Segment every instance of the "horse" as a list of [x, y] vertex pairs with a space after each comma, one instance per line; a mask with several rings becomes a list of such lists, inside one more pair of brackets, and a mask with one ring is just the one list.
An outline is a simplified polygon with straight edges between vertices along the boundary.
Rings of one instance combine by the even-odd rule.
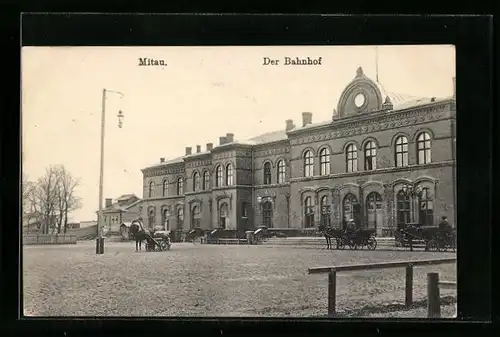
[[336, 248], [339, 249], [340, 243], [340, 241], [343, 235], [343, 231], [324, 224], [321, 224], [318, 229], [324, 236], [326, 240], [327, 244], [327, 248], [325, 249], [332, 249], [332, 245], [331, 240], [333, 237], [336, 241]]
[[136, 246], [136, 251], [138, 251], [142, 250], [142, 242], [146, 240], [149, 236], [148, 234], [142, 225], [139, 221], [133, 221], [131, 225], [129, 231], [132, 237], [134, 238]]

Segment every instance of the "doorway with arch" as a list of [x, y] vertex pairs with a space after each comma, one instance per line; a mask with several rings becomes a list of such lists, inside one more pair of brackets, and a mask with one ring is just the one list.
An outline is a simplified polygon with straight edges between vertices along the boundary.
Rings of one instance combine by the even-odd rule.
[[199, 228], [200, 226], [200, 221], [201, 217], [200, 206], [196, 205], [194, 206], [193, 207], [191, 213], [191, 228]]
[[348, 193], [343, 200], [343, 213], [344, 219], [343, 223], [344, 227], [348, 221], [352, 219], [355, 223], [358, 228], [361, 227], [361, 206], [356, 196], [352, 193]]
[[272, 228], [273, 226], [273, 206], [271, 201], [267, 200], [262, 205], [262, 212], [263, 222], [262, 224], [268, 228]]
[[377, 235], [382, 235], [382, 228], [384, 224], [384, 218], [382, 198], [378, 192], [372, 192], [367, 195], [366, 200], [366, 215], [367, 227], [376, 230]]
[[226, 203], [222, 203], [219, 210], [219, 220], [220, 228], [225, 229], [228, 227], [229, 223], [229, 219], [228, 204]]

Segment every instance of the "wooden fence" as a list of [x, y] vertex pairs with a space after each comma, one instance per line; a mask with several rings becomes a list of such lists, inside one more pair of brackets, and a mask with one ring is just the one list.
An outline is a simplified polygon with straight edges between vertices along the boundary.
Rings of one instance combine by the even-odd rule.
[[410, 307], [413, 302], [413, 267], [417, 266], [436, 265], [441, 264], [456, 263], [456, 258], [444, 258], [440, 259], [419, 260], [413, 261], [401, 261], [377, 263], [336, 266], [324, 267], [308, 268], [308, 274], [328, 274], [328, 315], [334, 316], [336, 311], [336, 273], [339, 272], [354, 271], [380, 269], [397, 268], [405, 268], [406, 272], [405, 283], [405, 303], [406, 307]]
[[49, 244], [77, 244], [77, 235], [60, 234], [62, 235], [23, 235], [23, 245]]

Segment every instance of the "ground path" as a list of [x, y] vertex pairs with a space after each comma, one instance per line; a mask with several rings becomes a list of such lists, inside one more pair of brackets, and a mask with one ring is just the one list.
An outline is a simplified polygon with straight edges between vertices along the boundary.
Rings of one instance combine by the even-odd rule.
[[[96, 255], [93, 240], [65, 246], [23, 246], [23, 289], [25, 313], [29, 315], [60, 316], [316, 316], [324, 315], [327, 310], [327, 279], [325, 275], [307, 275], [307, 268], [326, 265], [424, 259], [456, 256], [451, 253], [411, 252], [407, 251], [328, 251], [324, 249], [303, 249], [295, 247], [269, 247], [241, 245], [194, 245], [190, 243], [174, 243], [170, 252], [135, 252], [134, 243], [109, 242], [104, 255]], [[359, 312], [365, 307], [387, 307], [404, 304], [404, 268], [343, 273], [337, 275], [337, 307], [340, 313]], [[422, 301], [426, 296], [426, 273], [439, 272], [442, 279], [456, 281], [456, 265], [450, 264], [425, 267], [416, 267], [414, 271], [414, 301]], [[444, 289], [441, 296], [454, 298], [456, 291]], [[360, 314], [368, 316], [376, 315], [387, 316], [384, 312], [372, 313], [368, 311]], [[415, 309], [415, 315], [425, 317], [425, 309]], [[410, 312], [403, 312], [397, 316], [406, 317]], [[444, 314], [454, 314], [450, 310], [445, 309]]]

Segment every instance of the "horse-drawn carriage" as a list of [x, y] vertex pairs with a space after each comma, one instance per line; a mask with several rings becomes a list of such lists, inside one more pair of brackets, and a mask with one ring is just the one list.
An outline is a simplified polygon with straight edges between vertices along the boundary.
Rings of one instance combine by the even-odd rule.
[[320, 226], [319, 231], [323, 233], [326, 239], [327, 243], [327, 249], [333, 248], [331, 242], [333, 238], [336, 242], [336, 248], [343, 250], [347, 247], [353, 250], [362, 249], [366, 246], [370, 250], [375, 250], [377, 246], [377, 242], [375, 238], [376, 229], [370, 228], [348, 229], [344, 230], [335, 228], [328, 226]]
[[152, 230], [149, 234], [146, 239], [146, 251], [163, 251], [170, 250], [171, 244], [169, 231], [162, 230], [158, 231]]
[[350, 231], [348, 230], [343, 233], [338, 240], [337, 245], [338, 249], [344, 249], [348, 247], [353, 250], [362, 249], [366, 246], [368, 250], [375, 250], [377, 246], [377, 242], [375, 238], [375, 229], [361, 228], [363, 229], [359, 229]]
[[408, 247], [412, 248], [421, 244], [425, 245], [425, 250], [434, 252], [439, 251], [456, 250], [456, 232], [452, 227], [430, 226], [423, 226], [418, 223], [409, 223], [404, 225], [400, 225], [395, 233], [395, 240], [396, 246]]
[[143, 241], [145, 241], [145, 245], [146, 251], [165, 251], [170, 250], [171, 244], [170, 236], [170, 232], [165, 230], [150, 229], [146, 229], [143, 224], [140, 220], [135, 220], [131, 223], [129, 231], [131, 235], [135, 239], [136, 245], [136, 250], [140, 250]]

